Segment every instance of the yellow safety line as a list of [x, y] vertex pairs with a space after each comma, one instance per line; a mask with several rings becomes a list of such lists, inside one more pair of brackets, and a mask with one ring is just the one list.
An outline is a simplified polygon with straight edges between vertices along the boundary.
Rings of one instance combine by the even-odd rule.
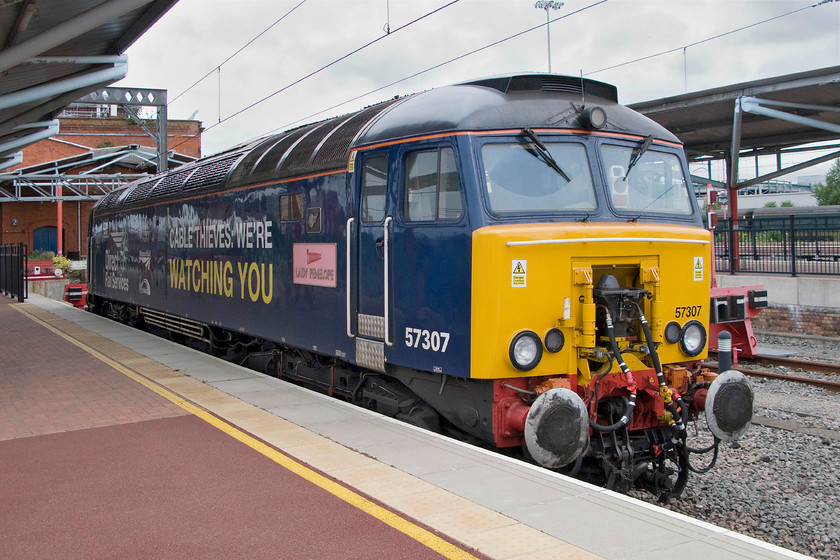
[[417, 525], [374, 503], [339, 483], [335, 482], [276, 450], [219, 418], [200, 408], [182, 397], [106, 356], [33, 315], [17, 304], [10, 305], [37, 323], [51, 331], [125, 375], [248, 446], [290, 471], [419, 542], [445, 557], [454, 560], [478, 560], [476, 557]]

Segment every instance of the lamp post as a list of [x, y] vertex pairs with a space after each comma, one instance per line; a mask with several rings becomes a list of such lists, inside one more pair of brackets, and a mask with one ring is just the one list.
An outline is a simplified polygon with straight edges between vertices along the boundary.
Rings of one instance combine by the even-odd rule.
[[547, 24], [546, 25], [548, 49], [548, 72], [551, 73], [551, 61], [550, 38], [550, 23], [549, 10], [559, 10], [565, 3], [552, 0], [537, 0], [535, 4], [535, 8], [544, 9], [546, 13]]

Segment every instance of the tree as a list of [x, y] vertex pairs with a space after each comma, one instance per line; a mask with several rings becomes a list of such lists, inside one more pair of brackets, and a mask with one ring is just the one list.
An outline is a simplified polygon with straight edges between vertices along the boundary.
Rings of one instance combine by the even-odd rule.
[[840, 159], [837, 159], [827, 174], [825, 184], [817, 184], [813, 189], [813, 193], [819, 205], [840, 205]]

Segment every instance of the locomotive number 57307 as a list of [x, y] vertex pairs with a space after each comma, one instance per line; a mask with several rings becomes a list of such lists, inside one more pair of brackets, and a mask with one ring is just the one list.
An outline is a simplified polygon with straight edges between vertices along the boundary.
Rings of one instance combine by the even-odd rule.
[[405, 334], [405, 343], [408, 348], [421, 348], [425, 350], [431, 350], [435, 352], [445, 352], [447, 348], [450, 336], [450, 333], [446, 332], [423, 330], [416, 328], [406, 327]]

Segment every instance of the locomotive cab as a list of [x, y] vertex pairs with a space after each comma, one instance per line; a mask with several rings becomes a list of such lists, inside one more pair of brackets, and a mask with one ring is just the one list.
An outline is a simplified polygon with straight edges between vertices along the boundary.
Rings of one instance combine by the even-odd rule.
[[[495, 305], [473, 305], [472, 377], [495, 379], [494, 434], [498, 446], [515, 445], [522, 439], [530, 455], [542, 465], [555, 468], [572, 463], [577, 473], [587, 458], [603, 466], [608, 486], [623, 489], [641, 481], [663, 494], [680, 493], [689, 469], [685, 447], [685, 422], [702, 408], [702, 397], [714, 375], [699, 367], [706, 355], [711, 254], [710, 233], [698, 227], [700, 216], [689, 187], [687, 169], [674, 143], [650, 135], [632, 140], [614, 135], [523, 130], [518, 136], [488, 138], [480, 147], [486, 180], [485, 201], [491, 220], [473, 232], [473, 302], [499, 302]], [[752, 405], [747, 381], [739, 378], [728, 403], [739, 410]], [[751, 413], [738, 416], [738, 430], [746, 429]]]

